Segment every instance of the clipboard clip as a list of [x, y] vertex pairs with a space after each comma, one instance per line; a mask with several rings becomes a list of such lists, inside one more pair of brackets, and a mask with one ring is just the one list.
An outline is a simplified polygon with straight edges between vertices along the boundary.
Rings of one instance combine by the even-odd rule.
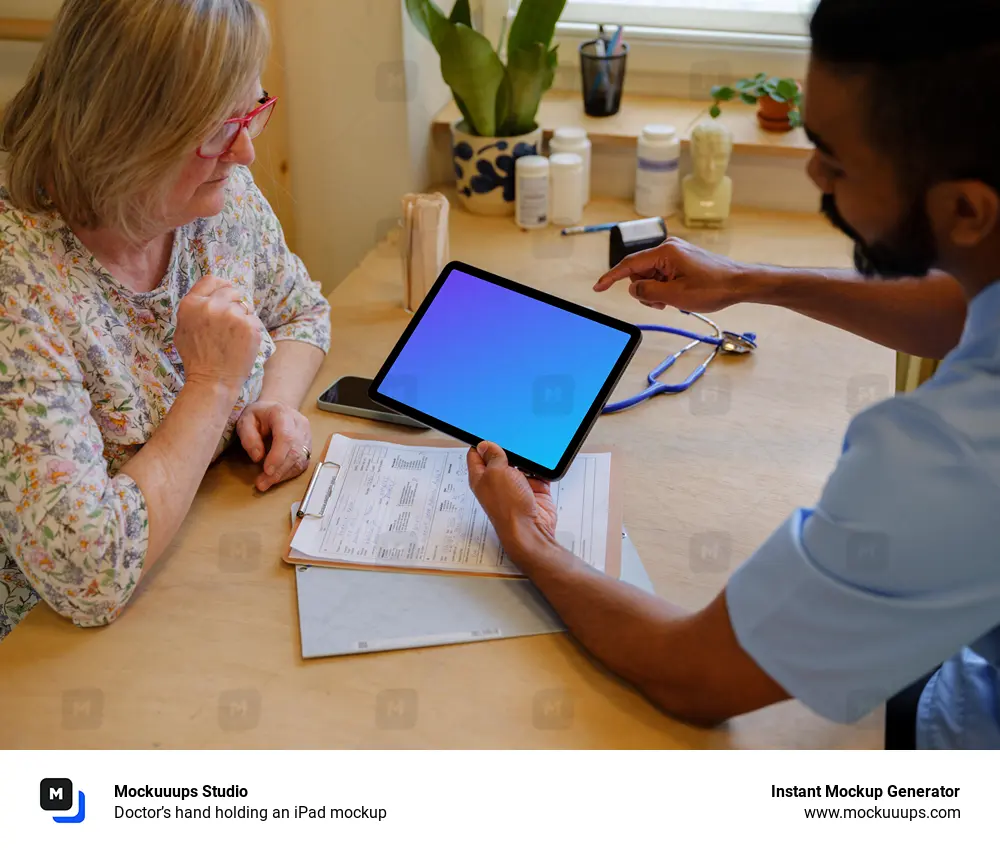
[[[304, 496], [296, 513], [297, 518], [301, 519], [308, 517], [321, 519], [324, 514], [341, 468], [339, 464], [327, 460], [317, 465]], [[335, 474], [328, 490], [321, 509], [318, 513], [312, 512], [306, 510], [309, 505], [315, 488], [321, 473], [327, 466], [335, 469], [337, 474]]]

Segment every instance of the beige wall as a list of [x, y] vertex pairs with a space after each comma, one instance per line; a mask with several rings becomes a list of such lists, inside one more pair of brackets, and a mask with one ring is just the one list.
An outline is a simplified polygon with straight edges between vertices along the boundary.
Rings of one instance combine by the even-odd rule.
[[[39, 50], [39, 44], [7, 42], [0, 41], [0, 104], [6, 103], [19, 89]], [[61, 4], [61, 0], [0, 0], [0, 17], [13, 17], [43, 19], [50, 19], [54, 16]]]
[[313, 275], [329, 289], [336, 286], [399, 218], [401, 195], [429, 185], [430, 118], [450, 97], [440, 78], [437, 54], [404, 22], [402, 0], [280, 0], [279, 19], [285, 50], [285, 76], [288, 98], [292, 178], [299, 251]]
[[263, 88], [270, 94], [281, 98], [265, 132], [255, 143], [257, 158], [253, 168], [255, 181], [271, 204], [283, 227], [286, 241], [293, 251], [298, 251], [297, 226], [294, 198], [291, 186], [291, 165], [289, 145], [289, 115], [284, 60], [285, 47], [280, 28], [280, 16], [277, 11], [279, 0], [257, 0], [268, 15], [272, 32], [272, 50], [262, 78]]
[[[39, 44], [19, 42], [6, 42], [0, 41], [0, 110], [2, 110], [2, 105], [9, 101], [22, 85], [39, 51]], [[2, 10], [0, 16], [3, 16]]]

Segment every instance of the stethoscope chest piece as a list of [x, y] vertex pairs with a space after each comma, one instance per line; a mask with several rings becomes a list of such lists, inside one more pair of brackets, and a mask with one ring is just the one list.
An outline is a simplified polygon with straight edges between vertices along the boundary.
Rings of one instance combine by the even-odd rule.
[[743, 355], [750, 354], [757, 349], [756, 334], [750, 332], [738, 334], [724, 330], [721, 335], [722, 341], [719, 347], [721, 352], [728, 355]]

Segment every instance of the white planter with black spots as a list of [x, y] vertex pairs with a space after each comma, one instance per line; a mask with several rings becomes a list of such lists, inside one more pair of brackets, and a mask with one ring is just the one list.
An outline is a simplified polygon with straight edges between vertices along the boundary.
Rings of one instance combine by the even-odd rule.
[[467, 210], [478, 215], [504, 216], [513, 215], [515, 210], [515, 162], [519, 157], [539, 154], [542, 148], [542, 130], [538, 128], [530, 133], [515, 137], [485, 137], [471, 135], [461, 128], [465, 122], [460, 122], [452, 127], [453, 155], [459, 197]]

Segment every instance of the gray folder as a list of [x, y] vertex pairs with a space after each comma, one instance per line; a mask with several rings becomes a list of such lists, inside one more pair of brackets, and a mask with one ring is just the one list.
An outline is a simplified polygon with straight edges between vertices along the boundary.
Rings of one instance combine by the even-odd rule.
[[[302, 652], [304, 659], [376, 652], [548, 634], [565, 631], [565, 625], [528, 580], [458, 576], [430, 576], [409, 573], [298, 566], [296, 572]], [[622, 529], [622, 580], [649, 592], [655, 592], [632, 541]]]

